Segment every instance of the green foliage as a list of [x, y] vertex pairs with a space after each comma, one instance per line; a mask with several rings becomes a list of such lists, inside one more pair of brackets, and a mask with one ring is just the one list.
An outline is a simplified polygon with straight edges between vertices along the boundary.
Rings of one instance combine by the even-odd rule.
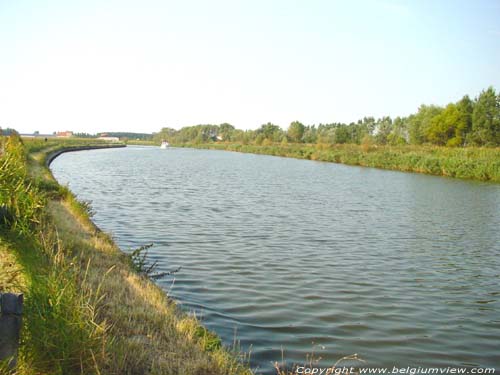
[[129, 254], [127, 255], [130, 261], [131, 268], [135, 271], [140, 274], [147, 274], [149, 267], [147, 266], [148, 262], [147, 259], [148, 253], [148, 249], [154, 245], [152, 243], [150, 244], [144, 245], [134, 250]]
[[[100, 296], [83, 285], [77, 281], [78, 265], [71, 258], [63, 254], [56, 238], [52, 232], [48, 248], [42, 248], [40, 253], [32, 256], [31, 260], [24, 260], [24, 265], [33, 278], [31, 286], [26, 296], [25, 317], [25, 329], [22, 336], [23, 344], [23, 362], [27, 362], [39, 373], [64, 374], [77, 374], [84, 370], [88, 373], [94, 373], [96, 358], [100, 356], [105, 340], [106, 325], [96, 322], [98, 312], [95, 308]], [[28, 243], [24, 239], [24, 243], [17, 246], [20, 250]], [[26, 253], [33, 249], [24, 249]]]
[[35, 373], [67, 374], [94, 373], [96, 361], [102, 351], [105, 338], [105, 327], [95, 321], [97, 298], [96, 294], [85, 288], [85, 280], [76, 280], [80, 266], [67, 251], [61, 247], [58, 237], [45, 210], [48, 195], [60, 192], [54, 184], [40, 178], [33, 179], [28, 173], [28, 162], [25, 148], [19, 137], [15, 134], [8, 137], [0, 137], [0, 225], [2, 230], [0, 234], [0, 246], [12, 249], [29, 283], [22, 287], [25, 295], [25, 311], [23, 315], [23, 330], [19, 366]]
[[408, 123], [406, 118], [397, 117], [393, 120], [392, 129], [391, 133], [387, 137], [387, 141], [389, 145], [399, 146], [407, 144], [407, 139], [409, 138], [408, 133]]
[[[0, 234], [0, 266], [2, 270], [6, 260], [15, 263], [22, 280], [13, 280], [9, 269], [5, 278], [0, 272], [0, 290], [8, 290], [14, 286], [25, 295], [25, 310], [23, 316], [22, 342], [16, 374], [24, 375], [41, 374], [61, 374], [148, 373], [196, 373], [251, 374], [250, 370], [237, 360], [237, 355], [227, 351], [214, 334], [199, 326], [195, 320], [183, 316], [155, 286], [143, 278], [132, 274], [131, 262], [139, 273], [150, 278], [157, 278], [180, 271], [151, 274], [155, 264], [146, 265], [145, 250], [137, 251], [135, 261], [127, 261], [107, 236], [89, 227], [88, 215], [90, 206], [77, 200], [65, 187], [57, 187], [44, 165], [44, 154], [66, 145], [82, 145], [67, 141], [41, 143], [37, 140], [30, 141], [29, 147], [43, 152], [27, 156], [19, 137], [0, 137], [0, 189], [3, 199], [13, 193], [15, 205], [0, 204], [0, 214], [5, 224]], [[40, 199], [44, 206], [35, 215], [19, 203], [24, 190], [15, 188], [18, 182], [32, 194], [33, 203]], [[23, 219], [29, 223], [23, 231], [18, 230]], [[65, 200], [63, 202], [47, 201], [47, 196]], [[13, 207], [20, 210], [22, 215], [12, 215]], [[170, 361], [173, 354], [183, 361]], [[7, 369], [0, 363], [0, 373]], [[200, 348], [210, 352], [208, 356]]]
[[449, 140], [453, 138], [456, 132], [456, 128], [460, 119], [460, 112], [455, 104], [449, 104], [444, 110], [432, 118], [429, 125], [424, 130], [425, 138], [433, 144], [442, 145], [446, 145]]
[[203, 326], [200, 325], [196, 327], [195, 336], [199, 339], [204, 350], [211, 352], [222, 348], [222, 342], [220, 338], [214, 333], [210, 331]]
[[341, 125], [341, 126], [336, 127], [334, 133], [333, 131], [334, 141], [333, 143], [341, 144], [350, 143], [355, 143], [353, 142], [352, 141], [352, 134], [351, 129], [349, 126], [345, 125]]
[[442, 108], [434, 105], [423, 105], [419, 107], [417, 114], [409, 116], [409, 130], [410, 143], [415, 144], [421, 144], [427, 142], [428, 140], [426, 136], [432, 127], [432, 122], [433, 118], [441, 113]]
[[457, 104], [457, 108], [459, 112], [459, 119], [455, 127], [455, 135], [452, 146], [465, 146], [467, 134], [471, 133], [472, 127], [472, 116], [474, 105], [473, 101], [466, 94]]
[[500, 145], [500, 96], [496, 96], [494, 88], [490, 87], [486, 90], [481, 92], [474, 106], [472, 117], [472, 133], [470, 137], [472, 142], [478, 145], [486, 145], [491, 144], [496, 145]]
[[[286, 131], [279, 126], [270, 122], [262, 125], [257, 130], [241, 130], [228, 123], [187, 126], [179, 130], [164, 128], [158, 133], [151, 135], [140, 133], [109, 133], [109, 135], [125, 136], [130, 139], [140, 138], [143, 143], [145, 138], [157, 144], [166, 139], [172, 144], [181, 144], [186, 143], [203, 144], [213, 142], [233, 142], [260, 145], [281, 142], [285, 136], [289, 142], [329, 145], [336, 144], [361, 144], [366, 135], [372, 136], [378, 145], [431, 144], [458, 147], [469, 145], [500, 146], [500, 95], [496, 94], [495, 89], [491, 87], [480, 93], [476, 100], [471, 100], [467, 95], [455, 103], [451, 103], [444, 108], [436, 105], [421, 105], [416, 113], [405, 117], [392, 118], [385, 116], [380, 118], [366, 117], [354, 123], [334, 123], [314, 125], [306, 125], [298, 121], [292, 122]], [[39, 151], [63, 142], [65, 146], [77, 143], [81, 144], [83, 140], [71, 138], [63, 140], [50, 138], [48, 140], [38, 139], [27, 141], [27, 151], [32, 152]], [[94, 139], [87, 139], [88, 144], [94, 144], [101, 141]], [[82, 137], [89, 137], [89, 134], [81, 134]]]
[[304, 135], [305, 130], [305, 126], [301, 123], [297, 121], [293, 121], [290, 125], [287, 131], [288, 136], [292, 141], [297, 142], [301, 142]]
[[284, 133], [282, 129], [277, 125], [271, 123], [267, 123], [262, 125], [259, 129], [255, 130], [258, 137], [259, 135], [263, 136], [263, 140], [267, 139], [273, 142], [277, 142], [281, 140]]
[[416, 113], [405, 117], [398, 117], [391, 119], [388, 115], [377, 119], [373, 117], [365, 117], [355, 123], [334, 123], [314, 125], [306, 125], [298, 121], [293, 121], [285, 132], [280, 126], [269, 122], [254, 130], [240, 130], [229, 124], [188, 126], [179, 130], [164, 128], [152, 138], [159, 144], [162, 139], [166, 139], [172, 144], [204, 144], [212, 142], [235, 142], [240, 144], [269, 145], [283, 141], [285, 136], [289, 142], [326, 145], [343, 144], [361, 144], [366, 135], [371, 136], [378, 145], [388, 145], [399, 146], [407, 144], [417, 145], [428, 144], [456, 147], [471, 145], [500, 146], [500, 98], [491, 87], [481, 93], [477, 99], [472, 100], [466, 95], [456, 103], [451, 103], [444, 107], [433, 105], [421, 105]]
[[366, 135], [361, 145], [329, 145], [319, 144], [315, 145], [307, 144], [281, 144], [277, 143], [270, 145], [245, 145], [238, 143], [217, 144], [213, 143], [200, 145], [186, 144], [187, 147], [205, 148], [234, 151], [324, 161], [378, 168], [430, 174], [477, 180], [500, 182], [500, 148], [455, 148], [447, 147], [402, 145], [404, 146], [382, 146], [373, 144], [373, 137]]
[[28, 179], [27, 172], [26, 156], [23, 144], [19, 136], [14, 134], [8, 137], [1, 137], [2, 147], [1, 145], [2, 152], [0, 155], [0, 205], [1, 209], [0, 220], [0, 228], [11, 230], [19, 234], [28, 234], [36, 224], [40, 223], [45, 199], [36, 186]]
[[390, 117], [386, 116], [381, 119], [377, 122], [377, 133], [375, 137], [377, 143], [383, 145], [387, 144], [389, 140], [389, 136], [391, 135], [392, 127], [392, 120]]

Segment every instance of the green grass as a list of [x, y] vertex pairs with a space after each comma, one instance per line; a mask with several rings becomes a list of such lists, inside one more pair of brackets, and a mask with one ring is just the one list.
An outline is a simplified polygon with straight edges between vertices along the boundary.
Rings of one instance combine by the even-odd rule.
[[160, 143], [154, 141], [146, 140], [127, 140], [126, 143], [128, 145], [135, 145], [152, 146], [160, 146]]
[[23, 138], [23, 144], [25, 145], [25, 149], [28, 154], [44, 150], [48, 150], [54, 148], [63, 148], [81, 146], [89, 146], [104, 145], [108, 143], [103, 140], [94, 139], [86, 138], [48, 138], [46, 142], [44, 139], [38, 138]]
[[413, 172], [475, 180], [500, 182], [500, 148], [482, 148], [476, 147], [456, 148], [432, 146], [402, 146], [346, 145], [280, 144], [259, 145], [231, 143], [209, 143], [207, 144], [183, 144], [175, 146], [234, 151], [322, 161], [409, 172]]
[[[99, 230], [90, 220], [88, 204], [78, 201], [68, 189], [57, 184], [44, 164], [47, 154], [60, 148], [89, 145], [89, 142], [68, 141], [29, 141], [24, 144], [16, 137], [0, 137], [0, 269], [0, 291], [24, 292], [25, 296], [22, 337], [17, 373], [21, 375], [44, 374], [251, 374], [250, 370], [240, 362], [240, 354], [223, 347], [218, 337], [204, 328], [196, 318], [182, 313], [160, 288], [135, 270], [128, 256], [121, 252], [109, 236]], [[5, 371], [1, 364], [0, 372]]]

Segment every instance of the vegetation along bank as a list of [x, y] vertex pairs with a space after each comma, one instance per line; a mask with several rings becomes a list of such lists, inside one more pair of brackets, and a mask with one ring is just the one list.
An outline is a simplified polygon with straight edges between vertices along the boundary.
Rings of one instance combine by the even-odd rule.
[[[8, 137], [0, 137], [0, 270], [0, 292], [21, 292], [26, 296], [17, 373], [22, 375], [31, 374], [252, 374], [239, 360], [238, 355], [222, 347], [219, 338], [207, 330], [193, 317], [185, 314], [145, 275], [142, 254], [126, 255], [119, 249], [108, 235], [100, 231], [90, 220], [91, 212], [89, 205], [80, 201], [65, 187], [59, 185], [54, 179], [46, 164], [63, 150], [102, 147], [108, 146], [93, 139], [85, 140], [22, 140], [15, 134]], [[0, 374], [7, 371], [7, 363], [0, 363]]]
[[421, 105], [416, 113], [403, 117], [392, 118], [388, 116], [379, 118], [367, 117], [351, 123], [332, 123], [305, 125], [298, 121], [292, 122], [286, 130], [273, 123], [265, 123], [255, 130], [240, 130], [229, 124], [188, 126], [179, 130], [165, 128], [151, 137], [157, 142], [165, 138], [172, 144], [179, 146], [218, 149], [317, 160], [388, 169], [500, 182], [500, 97], [491, 86], [473, 99], [466, 95], [455, 103], [450, 103], [445, 106], [431, 105]]
[[471, 147], [463, 148], [455, 148], [432, 146], [387, 146], [343, 144], [339, 145], [307, 144], [269, 144], [263, 145], [232, 143], [210, 143], [196, 144], [184, 143], [176, 146], [224, 150], [314, 160], [402, 171], [423, 173], [444, 176], [485, 181], [500, 182], [500, 148]]

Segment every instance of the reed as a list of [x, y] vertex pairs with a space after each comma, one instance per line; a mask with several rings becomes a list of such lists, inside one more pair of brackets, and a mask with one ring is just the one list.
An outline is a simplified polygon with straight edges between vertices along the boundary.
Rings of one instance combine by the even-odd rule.
[[341, 144], [337, 145], [322, 144], [276, 143], [269, 145], [222, 143], [193, 144], [188, 143], [175, 146], [186, 147], [223, 150], [259, 154], [314, 160], [401, 171], [421, 173], [465, 179], [500, 182], [500, 148], [472, 147], [457, 148], [433, 146], [393, 146]]

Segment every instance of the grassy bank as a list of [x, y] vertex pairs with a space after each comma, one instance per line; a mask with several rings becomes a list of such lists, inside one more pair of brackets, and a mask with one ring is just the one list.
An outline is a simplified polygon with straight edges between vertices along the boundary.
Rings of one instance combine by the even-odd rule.
[[144, 140], [127, 140], [126, 143], [128, 145], [147, 146], [160, 146], [160, 143], [154, 141]]
[[[16, 291], [25, 293], [25, 308], [18, 370], [20, 374], [252, 374], [249, 370], [238, 362], [236, 355], [223, 348], [218, 337], [209, 332], [193, 317], [180, 312], [174, 302], [146, 277], [137, 271], [137, 265], [115, 245], [111, 238], [97, 229], [90, 219], [88, 205], [79, 201], [68, 189], [59, 185], [45, 166], [47, 155], [64, 147], [88, 146], [91, 141], [67, 140], [63, 142], [30, 140], [23, 143], [16, 137], [0, 137], [0, 270], [0, 291]], [[0, 365], [0, 372], [5, 371], [5, 364]]]
[[457, 148], [430, 146], [388, 146], [366, 145], [338, 145], [288, 144], [276, 144], [260, 145], [232, 143], [207, 143], [205, 144], [183, 144], [175, 146], [223, 150], [288, 157], [331, 162], [409, 172], [413, 172], [475, 180], [500, 182], [500, 148], [481, 148], [477, 147]]

